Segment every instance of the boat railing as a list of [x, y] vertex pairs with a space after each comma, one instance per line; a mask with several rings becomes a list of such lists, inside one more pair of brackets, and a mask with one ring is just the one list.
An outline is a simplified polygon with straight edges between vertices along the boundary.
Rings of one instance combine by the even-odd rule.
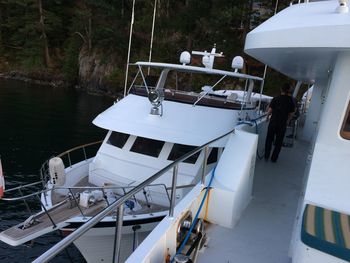
[[[57, 157], [61, 158], [64, 163], [65, 167], [72, 167], [73, 164], [82, 161], [86, 161], [90, 158], [96, 155], [97, 150], [96, 148], [103, 142], [101, 141], [95, 141], [97, 142], [93, 142], [78, 146], [61, 153], [56, 156]], [[49, 169], [49, 162], [50, 158], [43, 163], [39, 171], [40, 173], [41, 181], [44, 188], [47, 182], [48, 182], [50, 178]]]
[[204, 148], [204, 156], [202, 166], [201, 183], [204, 184], [207, 171], [206, 170], [206, 166], [209, 150], [209, 145], [210, 145], [234, 133], [234, 129], [196, 148], [177, 159], [173, 162], [157, 172], [153, 175], [129, 191], [100, 212], [68, 236], [63, 239], [32, 262], [37, 263], [47, 262], [53, 258], [59, 253], [99, 222], [107, 215], [116, 210], [117, 217], [116, 218], [116, 233], [114, 239], [113, 262], [119, 262], [119, 258], [121, 241], [121, 232], [123, 221], [123, 213], [124, 206], [123, 204], [133, 196], [139, 192], [172, 169], [173, 170], [169, 213], [169, 217], [173, 218], [174, 214], [178, 170], [179, 164], [193, 155], [203, 150]]
[[[28, 199], [35, 198], [39, 199], [41, 205], [44, 211], [50, 219], [50, 210], [46, 210], [47, 204], [44, 205], [40, 196], [45, 195], [49, 192], [53, 192], [57, 190], [63, 190], [68, 193], [59, 203], [69, 200], [73, 201], [78, 208], [80, 212], [81, 216], [86, 217], [80, 208], [79, 203], [79, 199], [78, 195], [84, 191], [89, 191], [98, 190], [102, 192], [104, 199], [107, 203], [107, 206], [111, 205], [108, 200], [106, 191], [110, 190], [117, 191], [119, 190], [123, 193], [118, 196], [124, 196], [130, 189], [134, 188], [134, 186], [105, 186], [101, 187], [97, 186], [84, 186], [62, 187], [55, 187], [48, 189], [40, 190], [33, 193], [27, 194], [23, 193], [28, 192], [35, 186], [42, 182], [36, 182], [26, 185], [20, 186], [6, 190], [5, 192], [6, 196], [12, 192], [18, 192], [19, 196], [13, 197], [5, 197], [1, 199], [4, 201], [23, 201], [29, 213], [32, 214], [34, 213], [28, 204]], [[164, 191], [166, 196], [170, 204], [169, 188], [164, 184], [153, 184], [149, 185], [143, 189], [143, 193], [144, 199], [143, 201], [149, 208], [151, 205], [148, 198], [152, 196], [146, 192], [151, 192], [151, 188], [161, 187]], [[188, 185], [179, 186], [176, 188], [181, 189], [179, 188], [194, 187], [193, 183]], [[132, 198], [142, 201], [134, 195]], [[52, 221], [51, 221], [55, 228], [56, 224]], [[161, 193], [161, 191], [157, 190], [156, 193]], [[53, 204], [53, 208], [58, 204]]]

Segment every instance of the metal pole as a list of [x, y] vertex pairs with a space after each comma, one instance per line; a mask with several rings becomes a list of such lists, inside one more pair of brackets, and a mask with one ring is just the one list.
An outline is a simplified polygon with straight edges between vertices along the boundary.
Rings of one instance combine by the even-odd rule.
[[81, 208], [80, 207], [78, 202], [74, 194], [70, 188], [69, 187], [69, 191], [76, 205], [83, 217], [83, 219], [87, 219], [86, 218]]
[[261, 85], [260, 88], [260, 97], [258, 107], [258, 111], [260, 111], [261, 107], [262, 94], [263, 92], [264, 87], [265, 79], [267, 72], [267, 65], [265, 64], [263, 76], [263, 79], [260, 84]]
[[275, 6], [274, 14], [278, 13], [277, 12], [279, 1], [277, 0]]
[[174, 210], [176, 195], [176, 186], [177, 182], [178, 168], [178, 164], [176, 164], [173, 169], [172, 187], [171, 200], [169, 212], [169, 216], [173, 218]]
[[203, 161], [202, 174], [201, 183], [204, 184], [205, 182], [205, 178], [206, 174], [205, 171], [206, 173], [207, 162], [209, 150], [209, 148], [207, 145], [204, 149], [204, 157]]
[[69, 162], [69, 166], [72, 167], [72, 161], [71, 163], [70, 153], [67, 154]]
[[121, 204], [117, 209], [117, 215], [115, 231], [114, 245], [113, 256], [113, 263], [119, 263], [120, 257], [121, 236], [122, 232], [123, 218], [123, 212], [124, 204]]
[[50, 220], [53, 225], [53, 228], [57, 228], [57, 226], [53, 220], [45, 206], [41, 201], [41, 198], [37, 195], [36, 195], [39, 200], [42, 207]]
[[127, 84], [128, 75], [129, 67], [130, 54], [131, 46], [132, 36], [134, 20], [134, 14], [135, 0], [133, 0], [132, 12], [131, 21], [130, 29], [129, 40], [128, 53], [126, 69], [125, 79], [124, 86], [124, 97], [126, 96]]
[[87, 158], [85, 147], [83, 147], [83, 151], [85, 160], [86, 162]]
[[[28, 212], [31, 214], [32, 212], [28, 204], [24, 198], [23, 200], [25, 205]], [[23, 191], [22, 193], [21, 188], [18, 189], [21, 196], [23, 197]]]
[[[151, 62], [152, 57], [153, 43], [154, 33], [155, 21], [157, 5], [157, 0], [155, 0], [154, 3], [154, 9], [153, 16], [152, 29], [151, 36], [150, 49], [149, 58], [149, 62]], [[151, 74], [150, 73], [150, 67], [148, 67], [148, 70], [147, 75]]]

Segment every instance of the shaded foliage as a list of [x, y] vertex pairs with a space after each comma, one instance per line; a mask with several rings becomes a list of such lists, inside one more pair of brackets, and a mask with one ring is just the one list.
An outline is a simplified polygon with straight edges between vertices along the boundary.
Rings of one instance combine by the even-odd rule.
[[[95, 50], [106, 55], [100, 61], [108, 63], [112, 56], [117, 58], [116, 70], [106, 79], [111, 83], [123, 83], [123, 71], [126, 59], [129, 34], [132, 0], [54, 0], [50, 1], [32, 0], [0, 0], [0, 57], [8, 61], [12, 68], [18, 68], [26, 70], [45, 70], [51, 72], [63, 73], [67, 79], [74, 81], [78, 78], [78, 59], [81, 54], [88, 56]], [[184, 50], [209, 50], [215, 42], [219, 51], [223, 51], [228, 59], [219, 62], [221, 67], [226, 68], [230, 66], [230, 59], [235, 55], [243, 55], [243, 47], [246, 34], [255, 26], [273, 14], [275, 6], [275, 1], [232, 0], [156, 0], [157, 6], [157, 12], [154, 44], [153, 61], [177, 62], [180, 52]], [[148, 60], [154, 0], [136, 0], [134, 32], [131, 61]], [[253, 61], [254, 67], [249, 68], [249, 62], [247, 71], [261, 70], [262, 66]], [[50, 66], [45, 59], [45, 45], [48, 45], [48, 54], [52, 60]], [[42, 6], [42, 24], [38, 6], [40, 2]], [[47, 44], [43, 40], [43, 31], [47, 39]], [[286, 5], [288, 1], [280, 1], [282, 6]]]

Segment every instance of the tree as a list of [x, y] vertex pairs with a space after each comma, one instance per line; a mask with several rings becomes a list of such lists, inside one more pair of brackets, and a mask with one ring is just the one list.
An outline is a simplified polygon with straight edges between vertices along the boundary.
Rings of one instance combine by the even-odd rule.
[[38, 5], [39, 17], [39, 25], [41, 32], [41, 36], [43, 43], [43, 47], [44, 53], [45, 63], [47, 67], [51, 67], [51, 61], [49, 51], [48, 42], [45, 27], [44, 17], [42, 5], [42, 0], [37, 0]]

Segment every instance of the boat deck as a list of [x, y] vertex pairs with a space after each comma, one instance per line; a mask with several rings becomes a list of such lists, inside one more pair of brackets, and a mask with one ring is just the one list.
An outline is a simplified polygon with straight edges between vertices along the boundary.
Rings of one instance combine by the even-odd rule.
[[198, 262], [202, 263], [221, 262], [230, 263], [234, 262], [255, 263], [289, 263], [291, 260], [288, 255], [292, 232], [303, 180], [309, 146], [310, 145], [299, 141], [295, 141], [293, 148], [283, 148], [276, 164], [269, 161], [261, 160], [257, 161], [256, 166], [252, 201], [243, 214], [240, 220], [233, 230], [215, 225], [208, 225], [207, 230], [208, 241], [207, 248], [202, 251], [198, 256]]

